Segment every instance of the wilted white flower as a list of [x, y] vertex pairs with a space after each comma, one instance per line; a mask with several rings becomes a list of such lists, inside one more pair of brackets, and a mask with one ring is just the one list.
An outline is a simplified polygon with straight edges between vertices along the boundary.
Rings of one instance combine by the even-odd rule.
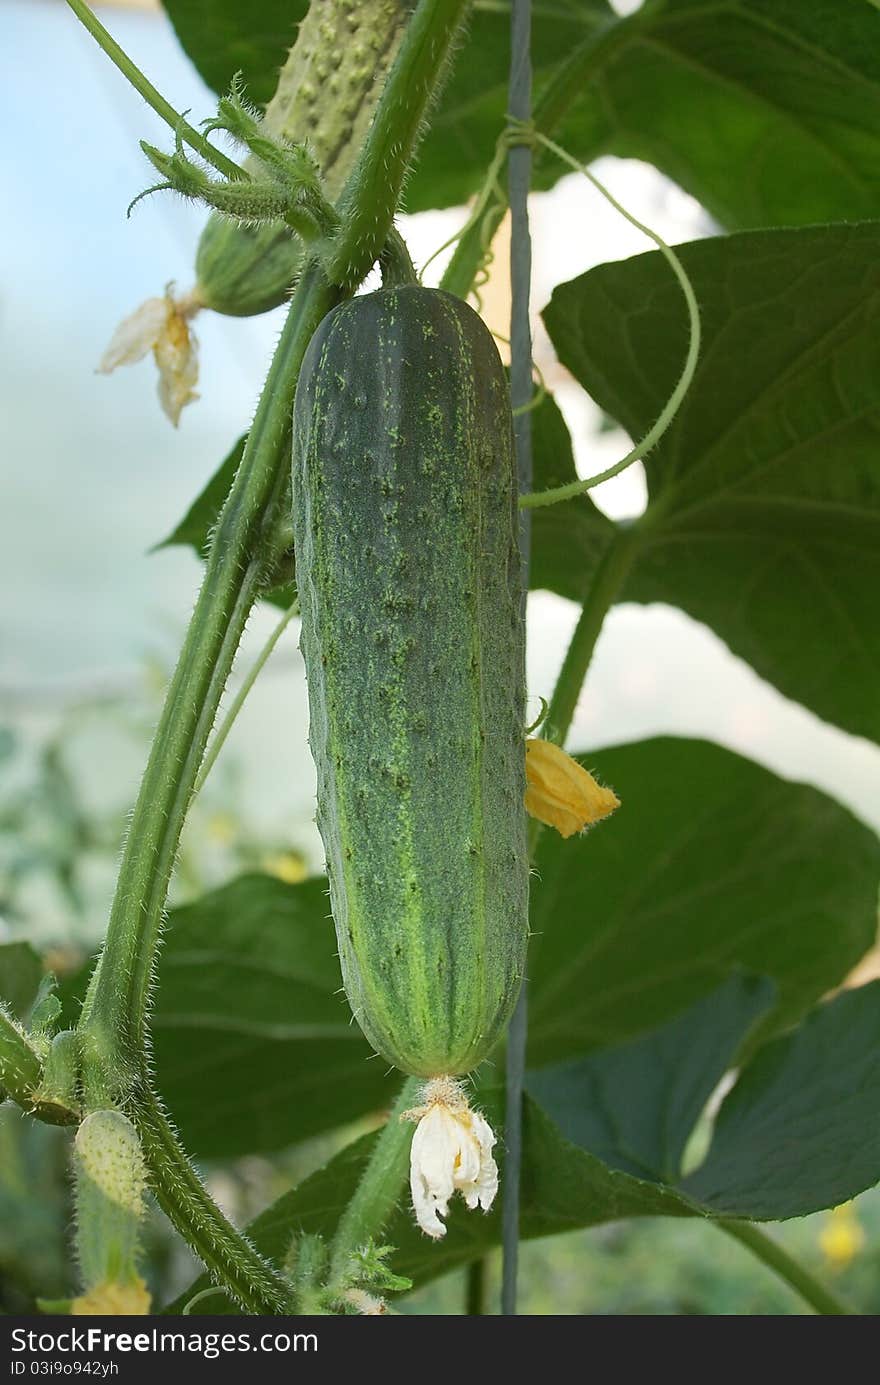
[[198, 378], [198, 344], [189, 322], [202, 305], [193, 294], [176, 300], [169, 284], [163, 297], [149, 299], [120, 323], [98, 367], [99, 373], [110, 373], [119, 366], [138, 362], [152, 349], [159, 372], [158, 393], [163, 410], [176, 428], [183, 408], [198, 397], [195, 388]]
[[496, 1141], [490, 1126], [481, 1113], [470, 1108], [463, 1087], [452, 1078], [440, 1077], [428, 1082], [422, 1092], [422, 1105], [405, 1113], [405, 1118], [418, 1121], [411, 1148], [410, 1178], [413, 1207], [418, 1225], [432, 1238], [441, 1238], [447, 1233], [442, 1218], [447, 1217], [449, 1200], [457, 1192], [461, 1194], [468, 1208], [489, 1210], [498, 1189], [498, 1169], [491, 1152]]

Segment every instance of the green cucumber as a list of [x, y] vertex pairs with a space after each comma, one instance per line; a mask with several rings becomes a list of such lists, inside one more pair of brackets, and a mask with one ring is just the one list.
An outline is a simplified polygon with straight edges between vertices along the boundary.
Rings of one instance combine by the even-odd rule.
[[523, 977], [527, 932], [528, 870], [524, 805], [524, 629], [511, 417], [506, 378], [492, 337], [476, 313], [461, 300], [440, 291], [410, 286], [382, 290], [341, 304], [321, 323], [304, 360], [294, 407], [293, 454], [294, 537], [310, 708], [310, 743], [318, 775], [318, 825], [323, 839], [345, 988], [355, 1017], [374, 1048], [403, 1072], [426, 1077], [467, 1073], [487, 1055], [507, 1023]]
[[[307, 142], [321, 169], [325, 195], [334, 203], [345, 184], [364, 139], [389, 70], [400, 45], [412, 6], [404, 0], [312, 0], [279, 78], [278, 87], [264, 114], [267, 133]], [[284, 224], [254, 228], [241, 225], [215, 212], [201, 235], [196, 258], [198, 303], [222, 314], [246, 316], [262, 313], [286, 301], [302, 263], [302, 244]], [[253, 158], [244, 167], [259, 167]]]

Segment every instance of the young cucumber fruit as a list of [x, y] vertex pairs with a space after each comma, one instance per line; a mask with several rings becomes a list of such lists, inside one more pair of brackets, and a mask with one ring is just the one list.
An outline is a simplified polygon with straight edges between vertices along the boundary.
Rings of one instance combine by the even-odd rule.
[[461, 300], [439, 291], [409, 286], [384, 290], [340, 304], [321, 324], [305, 357], [295, 400], [293, 436], [294, 538], [310, 709], [310, 743], [318, 774], [318, 824], [323, 838], [345, 987], [354, 1014], [374, 1048], [404, 1072], [420, 1076], [466, 1074], [489, 1052], [510, 1016], [523, 975], [527, 933], [528, 871], [524, 805], [524, 636], [515, 475], [507, 382], [494, 342], [478, 316]]
[[[407, 0], [312, 0], [278, 81], [278, 87], [264, 114], [267, 133], [308, 143], [321, 168], [325, 193], [332, 203], [340, 194], [368, 129], [386, 77], [399, 48], [411, 10]], [[286, 301], [303, 259], [302, 244], [284, 224], [248, 228], [215, 212], [201, 235], [196, 257], [197, 295], [201, 304], [220, 313], [241, 316], [263, 313]]]

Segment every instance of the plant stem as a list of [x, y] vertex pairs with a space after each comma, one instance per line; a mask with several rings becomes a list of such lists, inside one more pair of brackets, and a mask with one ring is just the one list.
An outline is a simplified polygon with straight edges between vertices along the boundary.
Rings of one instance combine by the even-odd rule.
[[339, 296], [313, 267], [305, 273], [287, 319], [230, 494], [221, 513], [208, 559], [203, 584], [163, 709], [128, 834], [103, 952], [90, 986], [79, 1027], [100, 1103], [119, 1095], [113, 1089], [143, 1046], [148, 997], [167, 890], [185, 817], [204, 750], [250, 609], [259, 591], [266, 564], [265, 544], [286, 479], [281, 462], [289, 432], [289, 415], [300, 364], [314, 329]]
[[396, 228], [392, 226], [379, 259], [383, 288], [418, 285], [419, 280], [406, 243]]
[[[573, 52], [536, 98], [532, 115], [534, 129], [546, 135], [552, 134], [574, 101], [582, 96], [585, 88], [619, 50], [643, 29], [663, 7], [663, 0], [649, 0], [642, 8], [624, 19], [613, 19], [591, 34]], [[450, 292], [467, 297], [483, 261], [486, 249], [507, 211], [503, 192], [476, 225], [470, 225], [461, 237], [440, 285]], [[588, 163], [602, 152], [607, 140], [601, 135], [592, 146], [582, 151], [583, 161]], [[536, 150], [535, 164], [540, 165], [540, 151]]]
[[406, 1178], [412, 1135], [412, 1126], [402, 1119], [404, 1113], [416, 1104], [421, 1083], [419, 1079], [410, 1077], [406, 1080], [376, 1143], [357, 1189], [339, 1221], [331, 1249], [330, 1281], [344, 1276], [352, 1254], [379, 1236], [396, 1206]]
[[200, 792], [215, 763], [224, 744], [256, 680], [285, 630], [299, 610], [298, 597], [285, 612], [272, 631], [247, 673], [206, 753], [193, 787], [193, 798]]
[[229, 1223], [207, 1192], [183, 1151], [155, 1093], [144, 1082], [135, 1094], [131, 1110], [146, 1162], [152, 1174], [152, 1189], [160, 1205], [213, 1277], [250, 1313], [269, 1315], [289, 1312], [292, 1295], [291, 1286], [256, 1250], [243, 1234]]
[[155, 112], [199, 154], [225, 176], [240, 180], [248, 179], [249, 175], [236, 163], [214, 147], [204, 134], [189, 125], [152, 84], [118, 44], [83, 0], [67, 0], [69, 7], [122, 74]]
[[746, 1247], [782, 1279], [820, 1315], [852, 1315], [857, 1312], [819, 1282], [778, 1243], [752, 1223], [736, 1220], [714, 1220], [711, 1224]]
[[606, 616], [633, 562], [640, 540], [640, 531], [637, 523], [625, 528], [621, 527], [610, 543], [592, 576], [573, 635], [565, 656], [550, 702], [544, 727], [548, 739], [563, 745], [571, 725], [594, 650]]
[[487, 1311], [488, 1292], [488, 1270], [489, 1262], [487, 1257], [483, 1256], [467, 1265], [466, 1277], [465, 1315], [485, 1315]]

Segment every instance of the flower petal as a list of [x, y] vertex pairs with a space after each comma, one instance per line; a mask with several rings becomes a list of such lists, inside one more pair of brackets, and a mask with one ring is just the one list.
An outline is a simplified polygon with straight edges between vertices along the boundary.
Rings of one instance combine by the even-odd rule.
[[148, 351], [154, 348], [164, 328], [169, 312], [169, 304], [165, 298], [150, 298], [119, 324], [97, 368], [99, 373], [110, 373], [121, 365], [134, 363], [142, 359]]
[[486, 1210], [492, 1205], [498, 1186], [498, 1170], [491, 1152], [496, 1138], [482, 1114], [470, 1110], [460, 1085], [449, 1079], [436, 1079], [425, 1088], [426, 1104], [407, 1115], [419, 1121], [412, 1141], [410, 1167], [413, 1206], [418, 1224], [431, 1238], [438, 1239], [447, 1234], [442, 1218], [447, 1217], [449, 1202], [455, 1192], [460, 1192], [470, 1210], [479, 1206]]
[[546, 825], [553, 827], [566, 838], [609, 815], [620, 805], [613, 791], [602, 786], [575, 760], [557, 745], [543, 739], [533, 738], [526, 741], [526, 769], [527, 785], [524, 802], [528, 813]]

